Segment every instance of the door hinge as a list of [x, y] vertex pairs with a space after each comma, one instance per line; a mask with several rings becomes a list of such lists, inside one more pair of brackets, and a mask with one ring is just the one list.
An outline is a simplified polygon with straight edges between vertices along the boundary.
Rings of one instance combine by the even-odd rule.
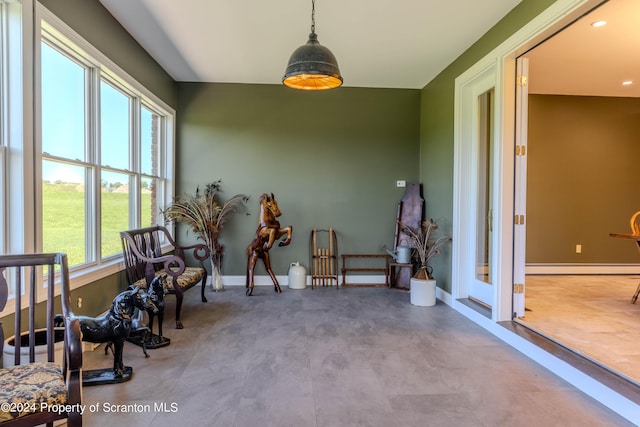
[[522, 75], [518, 78], [518, 82], [517, 82], [519, 86], [527, 86], [528, 80], [527, 81], [527, 76], [523, 75]]
[[524, 292], [524, 284], [514, 284], [513, 287], [513, 293], [516, 294], [523, 294]]
[[516, 156], [522, 156], [526, 155], [526, 146], [522, 145], [517, 145], [515, 148], [515, 152]]
[[514, 224], [517, 225], [523, 225], [525, 222], [525, 215], [520, 215], [516, 214], [514, 217]]

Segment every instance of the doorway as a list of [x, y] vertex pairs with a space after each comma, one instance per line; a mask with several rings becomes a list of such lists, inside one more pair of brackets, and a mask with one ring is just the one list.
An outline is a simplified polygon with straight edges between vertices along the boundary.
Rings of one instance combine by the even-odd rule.
[[[453, 234], [452, 251], [451, 296], [444, 294], [445, 300], [453, 308], [577, 388], [630, 420], [637, 420], [637, 405], [628, 406], [621, 390], [609, 388], [590, 372], [577, 365], [567, 365], [536, 341], [509, 329], [514, 319], [515, 273], [520, 266], [527, 275], [541, 272], [531, 270], [541, 266], [526, 265], [524, 255], [521, 265], [516, 265], [514, 247], [516, 220], [515, 178], [516, 92], [516, 59], [604, 2], [600, 0], [557, 0], [540, 14], [455, 79], [454, 139]], [[473, 121], [465, 121], [474, 99], [468, 96], [470, 87], [487, 72], [494, 81], [495, 94], [494, 141], [495, 160], [493, 164], [495, 180], [493, 223], [494, 245], [492, 249], [494, 254], [493, 303], [490, 318], [469, 304], [469, 278], [475, 274], [474, 251], [467, 245], [469, 236], [475, 235], [476, 217], [468, 212], [475, 206], [468, 201], [475, 197], [476, 176], [471, 174], [469, 156], [472, 141], [468, 127], [475, 126]], [[602, 273], [609, 270], [609, 266], [583, 264], [581, 273], [597, 268]], [[618, 273], [627, 267], [634, 268], [635, 275], [639, 272], [637, 259], [628, 265], [618, 264], [614, 266]], [[550, 269], [546, 274], [552, 273], [555, 266], [543, 266]], [[639, 256], [632, 251], [631, 257]], [[584, 73], [574, 77], [585, 77]]]
[[496, 178], [496, 165], [500, 162], [501, 152], [496, 142], [494, 129], [496, 125], [495, 100], [499, 92], [496, 87], [496, 68], [494, 63], [486, 67], [478, 69], [472, 78], [456, 89], [459, 98], [464, 106], [460, 112], [460, 119], [456, 128], [456, 139], [460, 141], [455, 150], [456, 166], [457, 171], [454, 175], [454, 192], [459, 208], [454, 211], [454, 233], [466, 238], [458, 243], [454, 240], [453, 250], [458, 256], [454, 255], [453, 281], [461, 284], [453, 294], [457, 300], [471, 301], [482, 305], [484, 311], [489, 308], [491, 318], [496, 318], [497, 314], [494, 308], [499, 285], [501, 259], [500, 252], [503, 247], [499, 238], [500, 234], [495, 233], [495, 220], [501, 210], [499, 191], [499, 182]]
[[[640, 116], [640, 62], [628, 61], [640, 45], [640, 38], [634, 22], [640, 11], [640, 4], [632, 0], [611, 0], [586, 14], [572, 24], [521, 56], [529, 61], [527, 116], [528, 122], [526, 168], [528, 175], [526, 186], [526, 248], [519, 248], [525, 253], [514, 253], [514, 259], [526, 260], [526, 293], [522, 295], [522, 311], [516, 309], [518, 322], [640, 384], [637, 357], [629, 343], [635, 340], [625, 334], [638, 328], [625, 319], [638, 319], [640, 308], [631, 305], [630, 300], [638, 280], [639, 266], [639, 256], [633, 242], [627, 245], [610, 237], [610, 233], [629, 232], [629, 217], [638, 210], [635, 168], [630, 160], [640, 155], [636, 140], [640, 127], [635, 124]], [[514, 290], [514, 302], [520, 296]]]

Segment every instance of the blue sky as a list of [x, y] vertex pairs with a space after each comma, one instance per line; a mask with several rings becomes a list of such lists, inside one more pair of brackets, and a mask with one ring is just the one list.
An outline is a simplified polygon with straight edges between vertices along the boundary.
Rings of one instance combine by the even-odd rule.
[[[87, 132], [85, 128], [86, 83], [86, 69], [43, 42], [41, 51], [42, 87], [42, 151], [54, 156], [83, 161], [87, 161], [85, 150], [85, 140]], [[130, 98], [103, 80], [100, 85], [100, 117], [101, 165], [126, 170], [130, 169], [129, 148], [131, 133], [130, 127], [131, 105]], [[84, 183], [84, 173], [81, 167], [46, 161], [43, 164], [43, 180], [54, 182], [58, 180], [65, 182]], [[150, 153], [152, 112], [143, 106], [141, 114], [143, 153]], [[100, 179], [110, 182], [122, 182], [126, 175], [103, 172]], [[143, 156], [142, 168], [144, 172], [151, 173], [150, 156]]]

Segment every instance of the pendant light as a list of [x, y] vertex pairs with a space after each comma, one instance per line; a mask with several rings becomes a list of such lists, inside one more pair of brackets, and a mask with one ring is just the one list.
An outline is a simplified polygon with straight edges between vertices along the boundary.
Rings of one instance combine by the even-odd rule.
[[282, 80], [283, 84], [291, 88], [302, 90], [323, 90], [332, 89], [341, 86], [343, 82], [336, 59], [330, 50], [319, 43], [315, 30], [315, 0], [312, 0], [312, 17], [311, 32], [308, 40], [306, 44], [297, 48], [290, 57], [284, 76]]

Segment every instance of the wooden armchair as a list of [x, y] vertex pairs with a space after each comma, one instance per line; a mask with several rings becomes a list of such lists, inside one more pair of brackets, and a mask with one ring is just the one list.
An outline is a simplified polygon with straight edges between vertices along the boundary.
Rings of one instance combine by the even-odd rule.
[[[46, 424], [52, 427], [53, 421], [66, 418], [68, 426], [82, 426], [82, 350], [80, 324], [70, 309], [71, 304], [67, 260], [66, 254], [52, 254], [8, 255], [0, 257], [0, 312], [7, 304], [10, 289], [23, 289], [26, 298], [19, 292], [15, 292], [15, 336], [20, 338], [13, 340], [15, 351], [12, 366], [3, 366], [0, 370], [0, 400], [3, 404], [0, 410], [0, 426], [28, 426]], [[62, 355], [56, 361], [54, 350], [58, 328], [54, 328], [54, 317], [60, 318], [54, 308], [54, 278], [59, 275], [62, 293], [61, 302], [64, 335]], [[36, 297], [41, 273], [47, 278], [46, 301], [36, 304]], [[26, 305], [27, 325], [22, 323], [21, 308]], [[0, 351], [4, 346], [4, 332], [0, 323]], [[46, 354], [36, 357], [36, 351], [46, 347]], [[34, 329], [39, 322], [47, 323], [43, 329]]]
[[[128, 282], [137, 286], [147, 287], [156, 275], [167, 274], [166, 287], [167, 294], [176, 294], [176, 329], [182, 329], [181, 312], [184, 292], [201, 282], [201, 302], [207, 302], [205, 295], [205, 286], [208, 274], [203, 263], [210, 256], [210, 252], [206, 245], [198, 244], [187, 246], [177, 245], [166, 228], [162, 226], [154, 226], [120, 232]], [[192, 255], [199, 266], [194, 267], [186, 266], [185, 259], [185, 251], [192, 251]], [[174, 250], [174, 254], [166, 255], [162, 254], [162, 244], [170, 243]]]

